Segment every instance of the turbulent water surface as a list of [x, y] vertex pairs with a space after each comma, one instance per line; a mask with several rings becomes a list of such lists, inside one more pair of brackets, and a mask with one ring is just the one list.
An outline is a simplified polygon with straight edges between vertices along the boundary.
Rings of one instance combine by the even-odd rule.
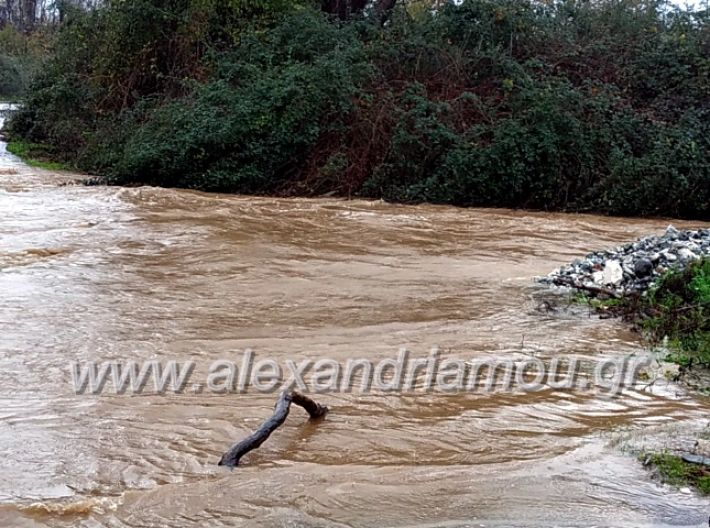
[[645, 220], [331, 200], [290, 200], [212, 195], [168, 189], [69, 186], [73, 176], [28, 168], [0, 146], [0, 526], [43, 526], [705, 526], [710, 509], [709, 502], [688, 492], [660, 486], [612, 440], [617, 432], [672, 422], [696, 423], [708, 417], [709, 400], [677, 390], [626, 390], [618, 399], [559, 390], [504, 394], [419, 392], [323, 394], [317, 398], [333, 410], [324, 423], [310, 424], [294, 409], [285, 426], [233, 471], [215, 466], [223, 450], [270, 414], [275, 395], [253, 393], [224, 395], [208, 393], [75, 395], [69, 365], [72, 361], [194, 360], [199, 378], [214, 359], [238, 359], [245, 349], [279, 360], [327, 357], [337, 360], [395, 357], [401, 346], [422, 357], [437, 345], [445, 356], [471, 358], [525, 353], [547, 358], [570, 353], [591, 357], [641, 352], [637, 336], [618, 323], [539, 309], [532, 278], [587, 252], [665, 229], [668, 221]]

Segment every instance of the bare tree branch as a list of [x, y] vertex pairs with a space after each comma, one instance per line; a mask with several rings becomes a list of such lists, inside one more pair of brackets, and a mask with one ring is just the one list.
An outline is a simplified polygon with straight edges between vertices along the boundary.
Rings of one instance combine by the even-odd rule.
[[283, 392], [277, 401], [273, 415], [268, 419], [253, 433], [243, 440], [234, 444], [221, 458], [218, 465], [223, 466], [234, 467], [238, 465], [241, 458], [246, 454], [262, 445], [276, 429], [284, 423], [289, 413], [291, 403], [303, 407], [309, 414], [311, 419], [321, 418], [328, 412], [328, 408], [319, 404], [310, 398], [296, 391]]

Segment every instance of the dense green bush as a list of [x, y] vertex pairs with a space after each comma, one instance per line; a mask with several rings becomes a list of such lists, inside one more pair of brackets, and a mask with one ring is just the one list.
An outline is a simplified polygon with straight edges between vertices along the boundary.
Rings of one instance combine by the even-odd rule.
[[710, 257], [694, 263], [681, 272], [671, 271], [664, 276], [652, 290], [641, 309], [652, 316], [643, 322], [654, 340], [670, 339], [677, 349], [674, 359], [686, 366], [698, 365], [706, 368], [710, 367]]
[[469, 206], [501, 206], [703, 218], [710, 217], [710, 13], [672, 9], [662, 2], [625, 0], [536, 2], [529, 0], [467, 0], [433, 9], [423, 0], [407, 11], [402, 5], [384, 28], [363, 18], [345, 22], [331, 20], [308, 3], [198, 0], [140, 0], [112, 4], [91, 14], [74, 13], [61, 30], [51, 58], [30, 91], [25, 107], [12, 123], [12, 134], [28, 142], [50, 144], [70, 163], [119, 183], [144, 183], [250, 193], [313, 194], [331, 191], [401, 201], [428, 201]]
[[357, 81], [365, 74], [362, 47], [352, 33], [349, 40], [342, 31], [319, 15], [309, 12], [292, 17], [263, 37], [247, 36], [234, 49], [217, 57], [218, 68], [211, 80], [197, 87], [190, 95], [161, 106], [148, 115], [144, 124], [125, 144], [123, 156], [110, 173], [115, 180], [244, 192], [274, 192], [288, 179], [293, 168], [301, 165], [318, 138], [327, 133], [340, 116], [351, 111]]
[[12, 98], [17, 96], [23, 91], [24, 85], [21, 70], [18, 66], [16, 59], [5, 55], [0, 55], [0, 98]]

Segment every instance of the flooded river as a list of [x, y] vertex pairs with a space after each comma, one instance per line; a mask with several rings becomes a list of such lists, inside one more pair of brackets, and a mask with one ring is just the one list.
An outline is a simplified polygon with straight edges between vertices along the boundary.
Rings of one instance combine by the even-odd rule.
[[685, 491], [661, 486], [612, 440], [617, 433], [665, 423], [698, 423], [709, 418], [710, 400], [672, 388], [662, 391], [629, 389], [612, 401], [594, 393], [548, 389], [530, 393], [350, 392], [318, 395], [317, 399], [332, 409], [325, 422], [310, 425], [299, 408], [262, 448], [248, 455], [234, 472], [216, 465], [222, 452], [272, 413], [275, 394], [218, 394], [188, 390], [183, 394], [75, 395], [70, 366], [73, 361], [194, 360], [198, 379], [216, 359], [238, 359], [247, 347], [260, 357], [299, 361], [305, 358], [390, 358], [402, 347], [424, 357], [434, 345], [444, 356], [470, 358], [523, 352], [547, 359], [568, 353], [589, 357], [641, 352], [638, 338], [619, 322], [539, 309], [533, 278], [588, 252], [664, 229], [669, 221], [386, 204], [381, 202], [252, 198], [153, 188], [118, 188], [65, 185], [73, 176], [29, 168], [0, 146], [0, 490], [0, 525], [24, 527], [271, 526], [626, 526], [707, 526], [709, 501]]

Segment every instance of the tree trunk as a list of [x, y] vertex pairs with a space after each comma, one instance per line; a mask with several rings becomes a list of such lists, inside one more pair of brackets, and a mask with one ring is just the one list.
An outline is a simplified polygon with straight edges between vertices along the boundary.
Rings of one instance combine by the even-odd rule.
[[22, 31], [26, 33], [30, 33], [34, 30], [36, 21], [36, 0], [20, 0], [22, 8], [22, 14], [21, 27]]

